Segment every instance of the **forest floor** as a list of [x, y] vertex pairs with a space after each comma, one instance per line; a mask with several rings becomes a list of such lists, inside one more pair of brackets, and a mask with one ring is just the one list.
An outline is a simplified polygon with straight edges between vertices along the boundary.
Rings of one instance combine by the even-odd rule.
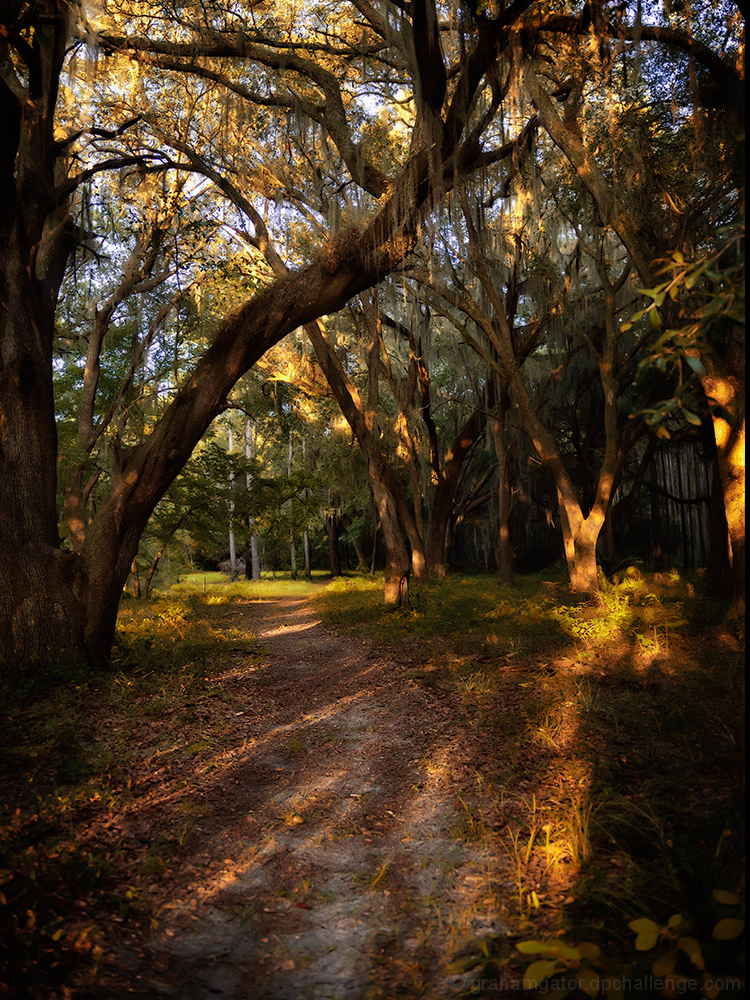
[[458, 796], [482, 761], [456, 728], [453, 711], [434, 690], [427, 692], [407, 680], [408, 664], [377, 655], [366, 643], [329, 633], [307, 599], [291, 598], [239, 605], [222, 618], [227, 626], [255, 636], [263, 649], [250, 661], [240, 652], [218, 678], [224, 699], [196, 708], [220, 735], [221, 752], [209, 747], [186, 759], [172, 753], [159, 722], [143, 751], [160, 762], [117, 832], [137, 845], [185, 828], [185, 855], [163, 872], [148, 901], [154, 915], [150, 935], [128, 945], [123, 941], [104, 977], [111, 991], [121, 990], [126, 968], [131, 989], [151, 995], [207, 998], [304, 998], [384, 996], [457, 995], [460, 976], [445, 982], [445, 958], [460, 939], [503, 932], [496, 896], [512, 894], [507, 856], [495, 837], [467, 841], [455, 834], [463, 819]]
[[[685, 831], [717, 858], [735, 830], [742, 725], [730, 710], [738, 690], [733, 672], [705, 694], [703, 735], [691, 705], [675, 703], [675, 667], [686, 663], [684, 643], [638, 671], [633, 657], [607, 672], [601, 651], [545, 641], [465, 648], [453, 638], [395, 633], [384, 643], [322, 624], [317, 603], [303, 596], [259, 600], [191, 598], [184, 603], [156, 603], [142, 647], [138, 645], [138, 619], [120, 671], [107, 680], [68, 687], [66, 712], [40, 702], [8, 749], [25, 763], [8, 781], [16, 811], [4, 823], [5, 868], [0, 903], [15, 906], [13, 955], [0, 979], [6, 995], [46, 1000], [81, 997], [115, 1000], [128, 996], [207, 1000], [360, 1000], [455, 997], [478, 990], [469, 965], [510, 939], [568, 931], [578, 906], [609, 936], [596, 905], [607, 896], [632, 894], [635, 916], [651, 913], [645, 868], [663, 877], [664, 854]], [[163, 677], [127, 666], [148, 647], [152, 665], [162, 658]], [[670, 797], [670, 779], [684, 797], [658, 816], [648, 797]], [[618, 822], [633, 830], [645, 844], [624, 843]], [[725, 635], [725, 657], [737, 659], [737, 643]]]

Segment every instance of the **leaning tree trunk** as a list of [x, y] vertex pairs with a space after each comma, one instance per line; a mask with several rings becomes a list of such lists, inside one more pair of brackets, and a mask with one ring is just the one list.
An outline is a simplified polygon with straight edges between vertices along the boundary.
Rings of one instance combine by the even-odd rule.
[[223, 410], [225, 397], [242, 374], [287, 333], [319, 314], [334, 312], [377, 276], [367, 267], [349, 257], [336, 272], [318, 263], [284, 278], [228, 316], [191, 375], [143, 443], [128, 451], [113, 449], [108, 494], [86, 530], [85, 541], [76, 554], [60, 549], [56, 500], [56, 432], [52, 381], [52, 341], [54, 330], [54, 296], [37, 280], [29, 279], [25, 264], [7, 245], [0, 266], [0, 289], [5, 307], [0, 313], [0, 407], [4, 416], [0, 424], [0, 662], [20, 665], [35, 662], [75, 661], [107, 662], [114, 635], [119, 601], [142, 534], [155, 506], [173, 481], [214, 418]]
[[[419, 221], [425, 206], [484, 163], [481, 144], [470, 139], [461, 146], [436, 141], [422, 129], [414, 143], [407, 164], [391, 185], [360, 163], [361, 182], [382, 200], [370, 221], [323, 245], [312, 264], [287, 275], [279, 258], [275, 282], [226, 316], [203, 355], [141, 444], [124, 450], [112, 443], [107, 493], [90, 524], [69, 526], [76, 539], [75, 553], [61, 550], [56, 505], [56, 441], [52, 349], [57, 298], [76, 231], [66, 212], [73, 192], [91, 173], [77, 164], [69, 176], [62, 158], [70, 146], [55, 135], [55, 105], [80, 3], [38, 0], [2, 24], [6, 72], [0, 88], [0, 660], [13, 666], [69, 660], [107, 661], [110, 652], [120, 597], [143, 532], [155, 506], [178, 475], [241, 376], [289, 332], [341, 309], [349, 300], [393, 271], [415, 246]], [[469, 118], [484, 76], [497, 59], [495, 28], [482, 36], [493, 43], [476, 46], [449, 108], [453, 127]], [[430, 92], [429, 111], [437, 139], [442, 133], [440, 85]], [[499, 152], [510, 163], [534, 126], [530, 124]], [[417, 62], [421, 73], [444, 68], [420, 42]], [[9, 25], [13, 31], [13, 54], [8, 54]], [[125, 154], [118, 167], [133, 161]]]

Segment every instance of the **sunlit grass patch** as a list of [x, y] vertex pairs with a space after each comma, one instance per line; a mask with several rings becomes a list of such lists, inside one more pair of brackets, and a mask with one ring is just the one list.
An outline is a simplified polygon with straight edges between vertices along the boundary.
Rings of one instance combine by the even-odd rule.
[[[666, 905], [688, 909], [699, 882], [737, 886], [735, 832], [742, 824], [735, 810], [736, 772], [740, 765], [740, 666], [737, 655], [711, 659], [692, 638], [691, 617], [698, 605], [688, 580], [624, 572], [617, 581], [606, 582], [597, 598], [574, 597], [565, 586], [520, 579], [518, 587], [499, 587], [491, 577], [449, 577], [443, 584], [411, 585], [412, 611], [385, 608], [378, 583], [341, 584], [320, 596], [324, 619], [337, 627], [366, 635], [397, 663], [408, 649], [411, 682], [453, 693], [456, 725], [482, 748], [477, 774], [489, 774], [506, 799], [503, 808], [492, 806], [489, 792], [463, 797], [466, 807], [457, 808], [455, 834], [467, 842], [501, 834], [515, 866], [514, 919], [536, 927], [582, 926], [589, 935], [615, 909], [636, 918]], [[450, 780], [437, 758], [421, 762], [430, 779]], [[535, 791], [513, 799], [519, 785]]]
[[185, 594], [205, 595], [206, 603], [224, 603], [238, 598], [257, 600], [299, 596], [304, 597], [318, 593], [321, 587], [330, 581], [330, 576], [317, 572], [313, 574], [313, 582], [308, 583], [303, 579], [292, 580], [288, 574], [279, 574], [277, 578], [264, 578], [259, 581], [243, 579], [231, 582], [228, 576], [222, 573], [190, 574], [181, 577], [179, 582], [171, 587], [171, 592], [176, 595]]

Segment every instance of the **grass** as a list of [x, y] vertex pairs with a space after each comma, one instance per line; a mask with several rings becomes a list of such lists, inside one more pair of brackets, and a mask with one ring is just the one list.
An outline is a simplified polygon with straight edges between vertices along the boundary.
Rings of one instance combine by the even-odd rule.
[[[454, 836], [468, 846], [500, 838], [512, 868], [512, 887], [499, 893], [504, 919], [518, 934], [541, 936], [553, 933], [625, 945], [628, 919], [647, 916], [662, 922], [676, 912], [689, 913], [700, 927], [713, 917], [712, 890], [742, 892], [743, 824], [739, 795], [744, 758], [742, 718], [744, 664], [738, 642], [712, 628], [722, 610], [700, 595], [698, 581], [627, 579], [594, 602], [574, 599], [529, 577], [506, 589], [489, 577], [452, 576], [441, 585], [412, 586], [413, 608], [407, 612], [384, 607], [381, 581], [352, 577], [329, 584], [280, 581], [227, 584], [197, 576], [157, 599], [123, 602], [110, 672], [96, 675], [83, 671], [0, 691], [2, 777], [7, 790], [0, 818], [0, 941], [0, 983], [86, 982], [102, 957], [113, 922], [148, 921], [152, 886], [190, 849], [191, 830], [206, 812], [194, 783], [205, 770], [220, 767], [226, 728], [250, 683], [264, 692], [263, 651], [242, 621], [242, 605], [259, 598], [314, 595], [325, 622], [337, 630], [368, 638], [377, 652], [400, 663], [400, 678], [450, 707], [456, 729], [472, 750], [475, 779], [456, 798]], [[166, 796], [160, 839], [124, 853], [116, 822], [140, 806], [133, 778], [156, 773], [169, 760], [184, 762], [186, 780]], [[376, 892], [389, 882], [392, 872], [380, 860], [365, 881]], [[305, 755], [308, 741], [290, 735], [284, 750], [291, 757]], [[301, 804], [290, 809], [285, 822], [295, 827], [306, 815]], [[420, 764], [425, 773], [443, 765], [427, 756]]]
[[643, 916], [665, 917], [676, 911], [701, 914], [714, 889], [742, 890], [743, 880], [741, 793], [744, 671], [743, 651], [733, 637], [695, 628], [720, 621], [721, 610], [709, 596], [701, 597], [699, 579], [681, 581], [677, 574], [653, 580], [636, 573], [606, 587], [597, 601], [565, 599], [563, 589], [543, 586], [535, 579], [522, 579], [512, 588], [502, 588], [491, 578], [452, 576], [443, 584], [414, 586], [411, 611], [386, 609], [376, 582], [352, 579], [331, 585], [319, 602], [325, 622], [337, 629], [367, 635], [383, 652], [410, 661], [413, 684], [451, 691], [457, 719], [469, 720], [483, 763], [483, 788], [460, 799], [456, 835], [468, 842], [496, 825], [498, 805], [522, 781], [530, 791], [519, 797], [505, 826], [504, 843], [514, 871], [515, 897], [508, 915], [520, 931], [620, 938], [628, 920]]
[[266, 599], [296, 596], [310, 596], [318, 592], [322, 586], [330, 582], [330, 575], [316, 570], [312, 575], [314, 580], [309, 584], [303, 579], [291, 580], [289, 573], [279, 573], [270, 579], [266, 578], [256, 581], [242, 579], [232, 583], [226, 574], [217, 572], [183, 574], [177, 583], [171, 586], [170, 594], [186, 594], [205, 593], [225, 598]]

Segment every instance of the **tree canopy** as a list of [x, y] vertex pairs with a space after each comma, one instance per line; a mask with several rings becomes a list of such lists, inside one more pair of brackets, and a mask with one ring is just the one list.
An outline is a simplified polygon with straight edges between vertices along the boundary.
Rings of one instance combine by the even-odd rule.
[[[338, 4], [267, 0], [235, 2], [0, 2], [0, 414], [0, 656], [15, 664], [66, 658], [107, 659], [120, 596], [147, 523], [216, 417], [235, 405], [238, 382], [287, 334], [303, 329], [360, 446], [386, 546], [386, 596], [401, 601], [409, 569], [438, 568], [465, 456], [491, 419], [503, 421], [509, 394], [556, 484], [573, 586], [595, 588], [591, 570], [576, 578], [576, 546], [592, 555], [628, 451], [634, 446], [621, 399], [638, 354], [657, 335], [647, 313], [628, 331], [619, 325], [658, 282], [659, 259], [694, 260], [739, 233], [744, 215], [744, 15], [731, 3], [655, 5], [521, 1], [510, 3], [355, 0]], [[593, 494], [586, 500], [558, 457], [523, 369], [552, 381], [556, 351], [572, 374], [571, 337], [577, 338], [597, 376], [607, 438], [598, 474], [588, 456]], [[734, 331], [719, 350], [699, 338], [665, 369], [692, 372], [714, 421], [736, 573], [744, 576], [743, 497], [737, 491], [744, 464], [743, 370]], [[437, 309], [468, 345], [473, 393], [451, 443], [432, 420], [428, 319]], [[679, 297], [657, 291], [662, 330], [678, 327]], [[342, 353], [340, 312], [348, 303], [354, 351]], [[388, 419], [380, 417], [381, 384], [390, 388]], [[395, 469], [387, 452], [391, 432], [403, 467]], [[361, 344], [364, 370], [358, 387], [355, 359]]]

